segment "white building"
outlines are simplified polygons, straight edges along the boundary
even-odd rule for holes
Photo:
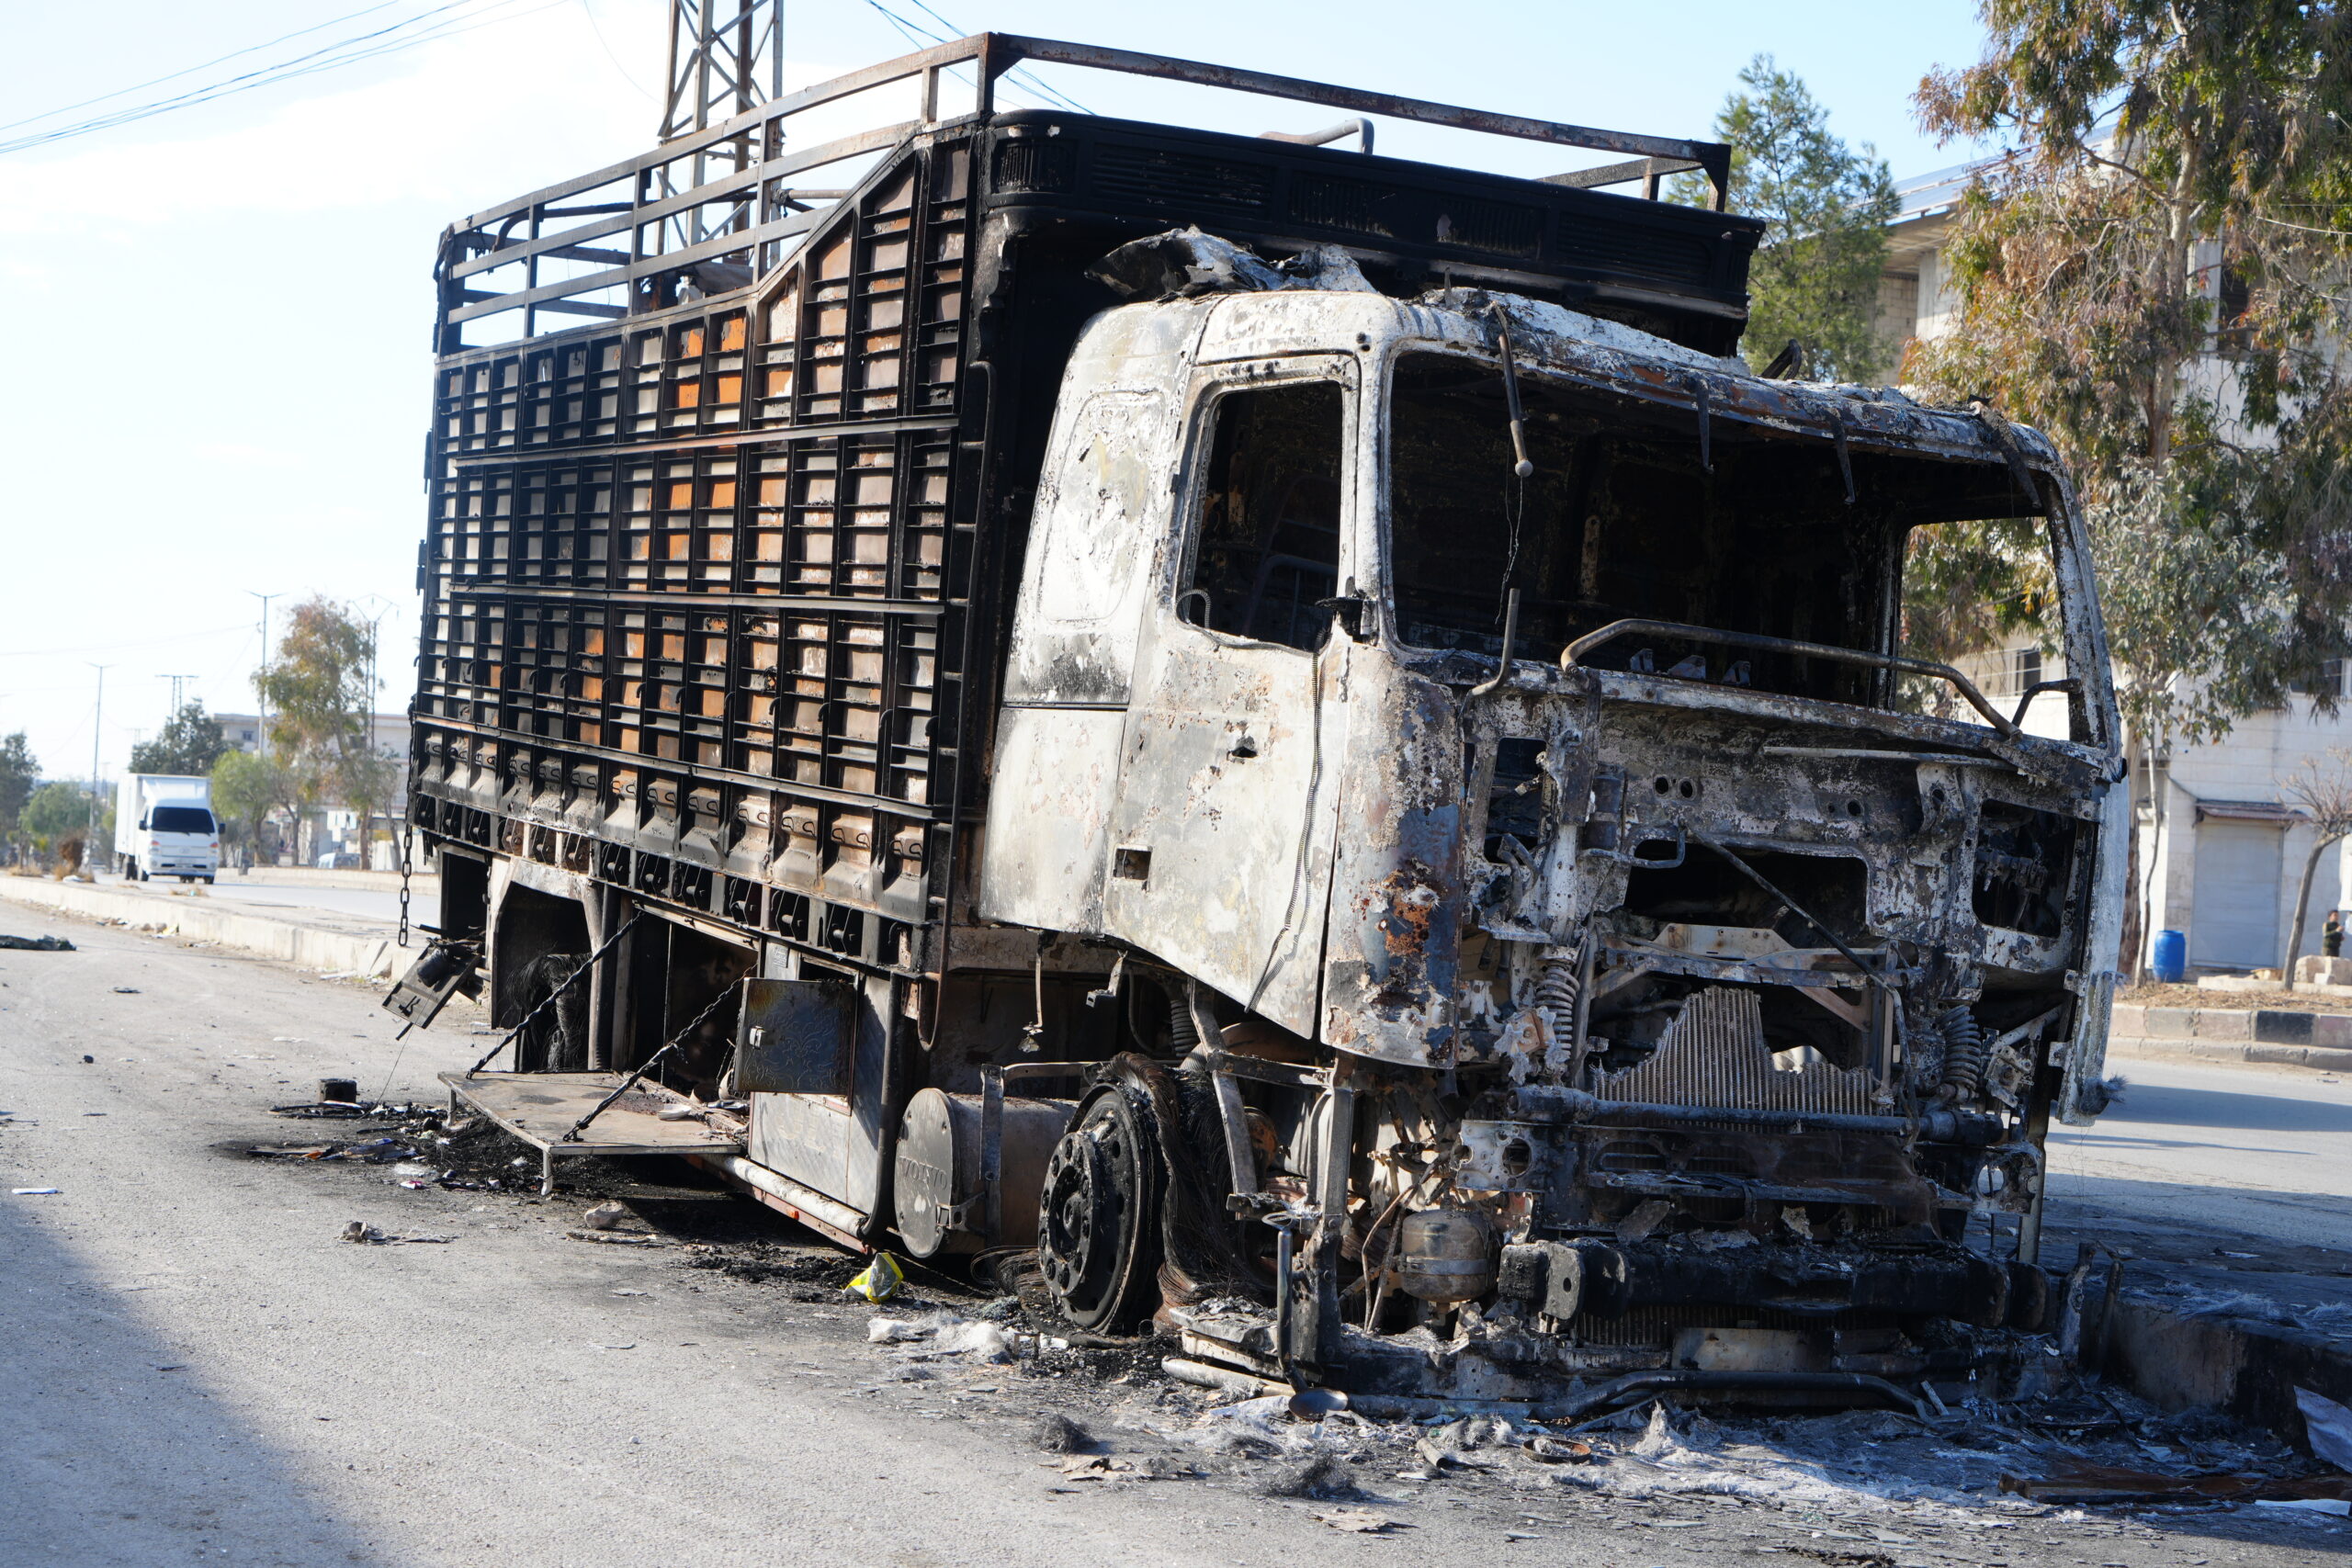
[[[407,715],[378,713],[370,716],[371,742],[379,754],[404,763],[408,754],[410,728]],[[210,716],[219,723],[231,748],[249,752],[260,750],[265,722],[259,715],[220,713]]]
[[[399,764],[398,782],[377,819],[374,841],[363,852],[356,811],[333,807],[313,820],[308,831],[311,841],[306,845],[306,864],[324,857],[334,863],[356,863],[365,852],[375,869],[396,869],[397,856],[386,833],[397,836],[407,806],[410,722],[405,714],[375,714],[370,716],[370,741],[379,754]],[[259,752],[266,724],[258,714],[213,714],[230,747],[247,752]]]
[[[2331,749],[2352,749],[2352,699],[2324,715],[2310,694],[2298,694],[2285,707],[2248,716],[2219,742],[2170,748],[2150,777],[2134,777],[2142,831],[2140,874],[2153,879],[2154,914],[2144,940],[2167,928],[2186,932],[2190,973],[2246,973],[2279,964],[2313,830],[2290,806],[2284,786],[2298,772],[2338,766]],[[1970,171],[1965,164],[1903,181],[1880,298],[1881,330],[1896,345],[1948,331],[1951,308],[1941,253]],[[2064,677],[2063,660],[2029,646],[1990,651],[1962,666],[2002,706],[2012,705],[2033,682]],[[2323,854],[2314,875],[2301,953],[2318,952],[2321,923],[2352,886],[2352,840]],[[2038,733],[2064,733],[2064,700],[2052,695],[2035,702],[2024,727]],[[2219,358],[2191,373],[2226,382]],[[2334,673],[2335,695],[2347,697],[2340,667]]]

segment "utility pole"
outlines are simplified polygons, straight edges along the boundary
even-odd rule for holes
[[[782,96],[782,0],[672,0],[667,100],[659,138],[666,143],[720,124]],[[692,155],[684,184],[673,185],[667,163],[655,175],[666,194],[676,194],[728,174],[740,173],[777,153],[764,131],[747,131],[699,149]],[[754,223],[755,192],[711,211],[697,206],[671,218],[668,248],[684,248],[724,233],[746,231]]]
[[[84,863],[85,868],[94,865],[96,854],[100,769],[100,751],[102,729],[104,673],[111,665],[92,663],[91,667],[97,671],[96,691],[94,711],[93,754],[88,818],[85,841]]]
[[[371,758],[377,753],[376,700],[379,686],[379,641],[380,623],[394,609],[391,602],[380,595],[370,593],[367,600],[383,606],[369,622],[367,658],[367,696],[363,716],[365,750]],[[370,869],[372,821],[371,818],[359,823],[361,869]]]
[[[261,656],[262,662],[266,667],[270,660],[269,628],[269,603],[276,597],[284,596],[282,592],[265,594],[247,590],[248,595],[258,598],[262,602],[261,637],[262,648]],[[266,693],[257,684],[255,689],[259,712],[257,716],[258,750],[266,757],[268,751],[268,704]]]
[[[159,674],[156,678],[166,680],[172,683],[170,704],[167,715],[167,722],[177,717],[182,709],[185,683],[199,678],[196,675],[182,673]]]
[[[671,12],[667,105],[660,135],[665,143],[725,120],[782,96],[782,0],[673,0]]]

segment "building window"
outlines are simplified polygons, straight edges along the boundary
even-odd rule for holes
[[[2289,690],[2301,694],[2340,696],[2344,694],[2346,660],[2331,659],[2323,662],[2317,679],[2291,682]]]
[[[2007,650],[2000,655],[1994,684],[1996,695],[2013,698],[2022,695],[2028,689],[2044,679],[2044,655],[2038,647]]]

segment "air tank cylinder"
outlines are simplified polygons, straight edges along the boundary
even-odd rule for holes
[[[1487,1292],[1496,1284],[1499,1255],[1498,1236],[1493,1222],[1482,1212],[1464,1209],[1426,1209],[1408,1214],[1402,1222],[1386,1267],[1400,1290],[1419,1299],[1441,1305],[1471,1301]]]
[[[1002,1235],[987,1235],[989,1208],[982,1184],[982,1099],[979,1095],[953,1094],[930,1087],[913,1096],[902,1119],[897,1151],[894,1188],[897,1227],[910,1252],[919,1258],[978,1252],[991,1247],[1028,1247],[1035,1245],[1040,1197],[1050,1153],[1071,1122],[1075,1101],[1008,1097],[1003,1100],[1000,1157]]]

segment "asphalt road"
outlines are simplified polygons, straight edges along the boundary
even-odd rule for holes
[[[1343,1533],[1317,1519],[1335,1505],[1259,1495],[1275,1461],[1204,1443],[1200,1402],[1164,1384],[1035,1376],[1023,1367],[919,1366],[868,1341],[866,1306],[693,1268],[687,1248],[640,1249],[568,1241],[585,1201],[399,1187],[384,1168],[254,1159],[245,1150],[334,1131],[269,1114],[330,1072],[416,1097],[481,1048],[461,1020],[397,1044],[371,990],[115,928],[51,921],[81,952],[0,955],[0,1189],[57,1187],[0,1202],[0,1562],[459,1565],[1013,1564],[1559,1563],[1653,1568],[1723,1562],[2180,1565],[2335,1562],[2352,1533],[2332,1520],[2202,1515],[2143,1522],[1998,1508],[1981,1464],[1982,1506],[1938,1511],[1870,1457],[1869,1427],[1825,1463],[1844,1487],[1758,1496],[1732,1486],[1601,1495],[1532,1461],[1403,1481],[1396,1433],[1346,1437],[1361,1507],[1395,1522],[1381,1534]],[[780,1246],[808,1239],[736,1196],[650,1189],[632,1207]],[[1073,1475],[1027,1437],[1041,1405],[1072,1410],[1106,1438],[1105,1470]],[[337,1239],[355,1218],[394,1236],[447,1236],[444,1243],[366,1247]],[[1625,1458],[1599,1470],[1618,1477],[1669,1474]],[[1975,1434],[1931,1438],[1939,1454]]]
[[[226,902],[259,906],[312,909],[390,923],[400,915],[397,892],[271,882],[266,870],[251,880],[236,872],[223,873],[214,884],[203,886],[203,897]],[[427,881],[413,892],[411,916],[413,922],[437,924],[437,882]],[[175,889],[181,886],[175,879],[148,884],[150,888]],[[101,882],[118,883],[119,877],[102,876]]]
[[[2079,1218],[2083,1212],[2109,1213],[2159,1231],[2185,1226],[2259,1241],[2343,1251],[2352,1266],[2352,1081],[2302,1068],[2224,1067],[2119,1058],[2109,1064],[2128,1080],[2123,1100],[2089,1128],[2054,1128],[2051,1146],[2052,1198],[2057,1219]]]

